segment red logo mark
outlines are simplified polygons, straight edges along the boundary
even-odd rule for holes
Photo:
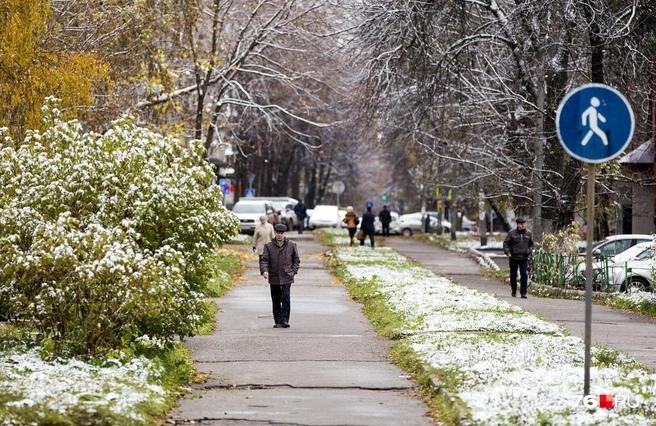
[[[600,408],[609,409],[609,410],[614,408],[615,403],[614,402],[614,395],[612,394],[600,394],[599,397],[599,406]]]

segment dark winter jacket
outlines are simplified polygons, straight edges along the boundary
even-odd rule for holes
[[[379,219],[382,224],[387,225],[390,223],[391,223],[392,219],[390,211],[383,209],[379,214]]]
[[[362,218],[361,227],[360,229],[366,234],[374,234],[375,232],[375,228],[374,221],[375,223],[375,218],[374,214],[369,211],[368,211],[363,214]]]
[[[527,230],[520,231],[516,229],[512,229],[508,234],[503,244],[504,253],[514,260],[522,260],[527,259],[531,252],[533,245],[532,234]]]
[[[295,243],[285,238],[281,247],[276,244],[275,240],[266,244],[264,248],[263,254],[260,260],[260,269],[263,273],[268,271],[269,275],[268,280],[270,284],[275,284],[280,285],[293,283],[294,277],[298,272],[300,265],[300,259],[297,248]]]
[[[294,208],[294,211],[299,221],[303,221],[306,218],[307,214],[307,210],[305,205],[301,202],[298,202]]]

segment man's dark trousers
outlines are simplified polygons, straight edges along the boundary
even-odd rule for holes
[[[512,294],[516,294],[517,290],[517,274],[518,268],[520,273],[520,295],[527,295],[527,290],[528,280],[527,273],[528,259],[509,259],[510,275],[510,279]]]
[[[389,236],[389,223],[382,223],[382,232],[383,236]]]
[[[270,284],[271,296],[272,300],[274,320],[276,324],[289,324],[290,308],[290,290],[291,284],[277,285],[279,284]]]

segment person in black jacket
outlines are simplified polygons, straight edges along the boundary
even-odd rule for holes
[[[296,215],[298,223],[298,233],[302,235],[304,228],[305,220],[307,216],[307,211],[306,207],[303,202],[304,201],[299,201],[294,208],[294,211]]]
[[[382,229],[382,235],[385,236],[389,236],[389,227],[392,220],[391,214],[386,205],[382,207],[384,208],[383,209],[379,214],[379,219],[381,223]]]
[[[375,223],[375,217],[370,206],[368,206],[366,212],[363,214],[361,223],[360,228],[363,232],[364,236],[369,236],[370,242],[371,247],[374,248],[375,240],[374,242],[375,228],[374,221]],[[364,238],[360,240],[360,245],[364,247]]]
[[[272,301],[274,321],[274,328],[289,328],[290,304],[290,288],[294,281],[294,276],[298,273],[300,265],[300,259],[296,244],[285,237],[287,226],[283,224],[277,224],[274,228],[275,234],[275,238],[264,246],[263,254],[260,260],[260,268],[262,276],[269,282]]]
[[[533,245],[532,234],[526,229],[525,224],[526,221],[522,218],[516,218],[517,227],[509,232],[503,244],[504,253],[509,257],[510,277],[512,297],[516,297],[517,287],[517,271],[519,268],[520,276],[520,293],[522,298],[527,298],[528,277],[527,274],[528,261]]]

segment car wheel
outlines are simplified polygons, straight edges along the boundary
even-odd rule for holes
[[[629,293],[640,292],[638,291],[646,292],[651,292],[651,287],[648,281],[641,277],[637,277],[635,276],[628,279],[628,283],[624,285],[622,291]]]
[[[413,233],[411,229],[410,228],[406,228],[402,230],[402,235],[406,237],[408,237],[412,236]]]

